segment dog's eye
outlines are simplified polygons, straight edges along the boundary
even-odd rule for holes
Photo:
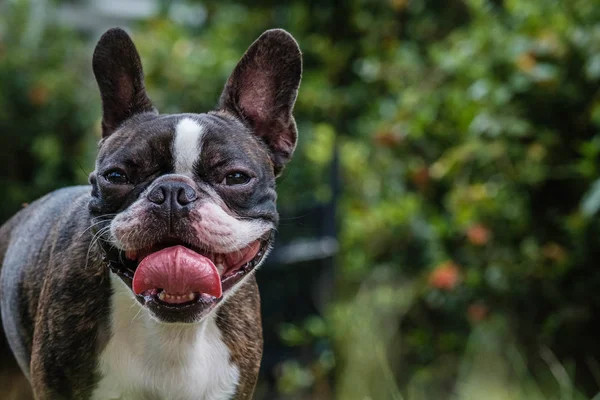
[[[243,173],[238,171],[227,175],[224,180],[223,183],[226,185],[230,186],[237,185],[241,185],[245,184],[249,182],[251,178],[247,175]]]
[[[105,179],[109,182],[113,184],[127,184],[130,182],[129,181],[126,175],[123,171],[119,170],[111,170],[104,174]]]

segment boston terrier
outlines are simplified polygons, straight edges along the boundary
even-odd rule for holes
[[[65,188],[49,194],[20,211],[0,228],[2,342],[0,346],[0,394],[6,395],[12,384],[36,399],[211,400],[252,398],[263,350],[259,296],[254,274],[271,249],[277,222],[275,180],[291,157],[297,141],[297,131],[292,112],[301,78],[302,62],[299,46],[289,33],[278,29],[266,31],[249,48],[226,83],[215,110],[200,114],[158,114],[146,93],[140,56],[129,36],[121,29],[111,29],[100,38],[93,56],[93,68],[102,100],[102,137],[95,166],[87,186]]]

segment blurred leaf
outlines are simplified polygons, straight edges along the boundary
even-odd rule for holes
[[[600,208],[600,179],[593,182],[592,186],[584,196],[582,200],[581,207],[583,213],[587,216],[592,216],[597,213]]]

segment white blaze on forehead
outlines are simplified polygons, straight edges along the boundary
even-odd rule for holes
[[[200,142],[204,129],[198,122],[190,118],[184,118],[177,123],[173,145],[173,152],[175,173],[189,176],[193,176],[193,168],[194,164],[200,155],[201,147]]]

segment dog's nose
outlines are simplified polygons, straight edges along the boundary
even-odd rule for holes
[[[158,205],[165,205],[170,206],[173,210],[183,208],[197,199],[197,192],[189,185],[183,182],[172,181],[162,183],[153,188],[147,195],[148,200]]]

